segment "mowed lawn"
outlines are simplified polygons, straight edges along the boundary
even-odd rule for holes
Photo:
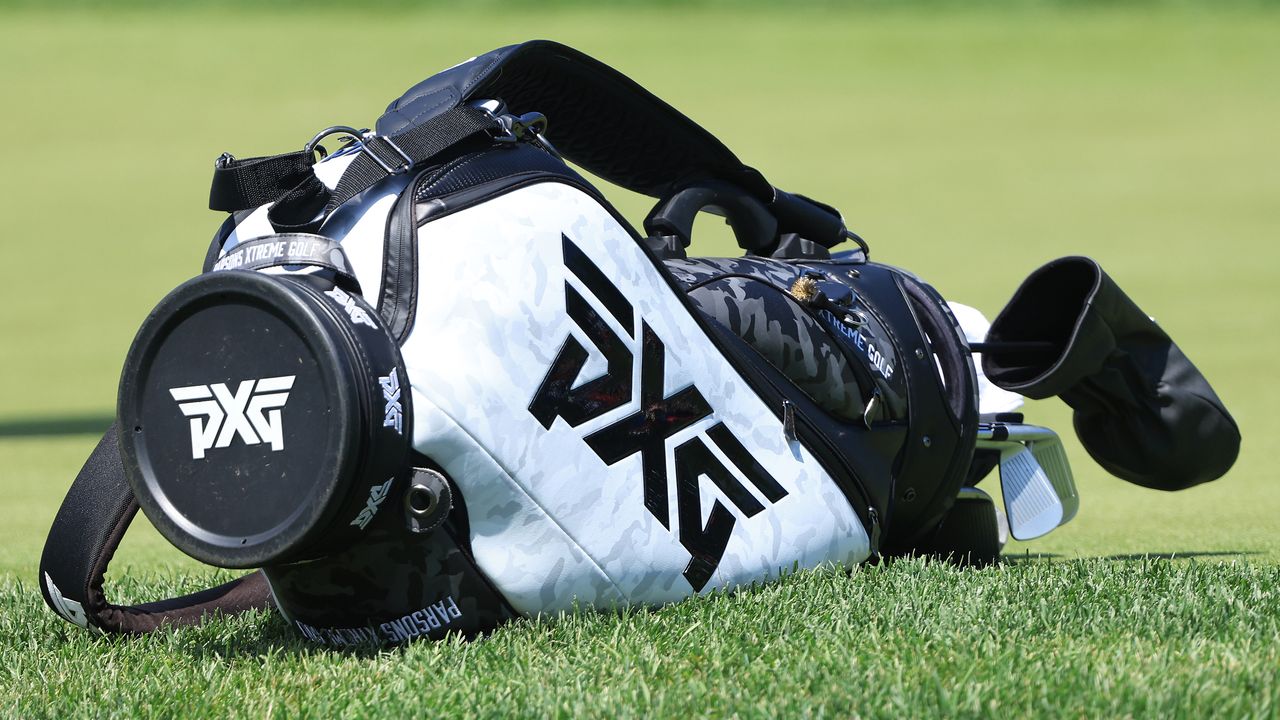
[[[427,10],[49,12],[0,9],[0,209],[4,272],[0,300],[0,716],[708,715],[713,716],[1276,716],[1280,711],[1280,496],[1276,371],[1280,306],[1280,11],[1244,8],[889,10],[543,9],[459,12],[442,6]],[[1237,467],[1218,483],[1172,495],[1143,490],[1108,476],[1090,461],[1070,431],[1070,411],[1056,401],[1033,404],[1027,418],[1063,432],[1083,499],[1078,518],[1047,538],[1008,547],[1008,562],[978,571],[918,560],[794,576],[783,582],[652,611],[578,615],[517,623],[481,641],[420,644],[404,650],[341,653],[304,645],[275,615],[264,614],[126,642],[93,638],[46,612],[34,577],[44,537],[61,497],[112,413],[119,366],[138,323],[165,292],[196,271],[219,217],[204,208],[213,158],[226,149],[242,157],[294,149],[329,124],[371,125],[384,105],[412,83],[465,57],[532,36],[565,41],[621,69],[711,129],[777,185],[833,203],[872,244],[875,259],[909,267],[952,298],[995,314],[1027,272],[1061,254],[1090,254],[1179,341],[1236,415],[1246,439]],[[139,601],[205,586],[226,575],[183,558],[140,521],[119,555],[107,586],[120,600]],[[703,253],[730,253],[729,235],[709,221],[699,227]],[[637,224],[648,208],[642,199],[613,193]]]

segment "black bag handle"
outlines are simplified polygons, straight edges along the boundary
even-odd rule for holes
[[[693,225],[698,213],[704,210],[724,216],[734,232],[739,244],[745,251],[764,255],[774,243],[777,233],[778,221],[761,202],[729,183],[711,180],[681,189],[657,204],[645,219],[644,228],[649,237],[673,237],[686,249],[691,243]]]
[[[124,474],[118,443],[118,425],[113,422],[83,466],[56,515],[41,557],[39,582],[46,604],[63,618],[79,626],[114,633],[147,633],[164,626],[197,625],[213,614],[231,615],[271,607],[271,595],[265,577],[260,570],[219,586],[185,596],[134,606],[116,605],[108,601],[103,590],[104,577],[111,560],[139,507]]]

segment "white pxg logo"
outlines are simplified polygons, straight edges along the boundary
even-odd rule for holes
[[[238,435],[247,446],[270,442],[272,452],[284,449],[281,410],[287,402],[296,377],[291,375],[241,381],[234,393],[226,384],[221,383],[170,388],[169,392],[184,415],[189,418],[193,459],[202,459],[210,448],[226,448]]]
[[[169,393],[178,404],[183,415],[189,418],[193,459],[203,459],[209,449],[228,447],[237,436],[247,445],[269,443],[273,452],[284,449],[282,410],[287,402],[296,377],[291,375],[241,381],[234,392],[224,383],[169,388]],[[389,375],[378,378],[385,402],[383,425],[403,435],[403,409],[400,401],[401,389],[397,369],[393,368]]]

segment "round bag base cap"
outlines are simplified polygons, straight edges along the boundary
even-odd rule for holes
[[[357,356],[347,331],[327,309],[319,292],[302,282],[241,270],[202,275],[181,285],[162,300],[143,323],[128,354],[119,392],[120,443],[127,475],[143,512],[167,539],[190,556],[212,565],[234,568],[260,567],[302,558],[322,537],[353,483],[360,443]]]

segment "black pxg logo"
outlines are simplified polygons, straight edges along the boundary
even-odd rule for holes
[[[648,324],[641,319],[639,410],[583,438],[607,466],[638,453],[641,457],[645,508],[669,530],[667,453],[674,455],[679,540],[692,556],[683,573],[695,592],[705,587],[721,561],[737,518],[717,500],[704,527],[698,488],[699,477],[705,474],[746,517],[752,517],[765,509],[697,435],[668,452],[665,441],[679,431],[713,414],[712,407],[692,383],[667,396],[664,392],[665,345]],[[627,339],[618,336],[579,292],[566,281],[564,287],[567,313],[607,360],[607,373],[575,388],[574,383],[588,359],[588,352],[572,334],[567,337],[527,409],[548,430],[558,416],[573,428],[622,406],[633,399],[633,348],[635,321],[633,308],[622,293],[567,236],[562,236],[564,264],[629,334]],[[721,421],[706,430],[705,434],[771,504],[779,501],[788,494]]]

